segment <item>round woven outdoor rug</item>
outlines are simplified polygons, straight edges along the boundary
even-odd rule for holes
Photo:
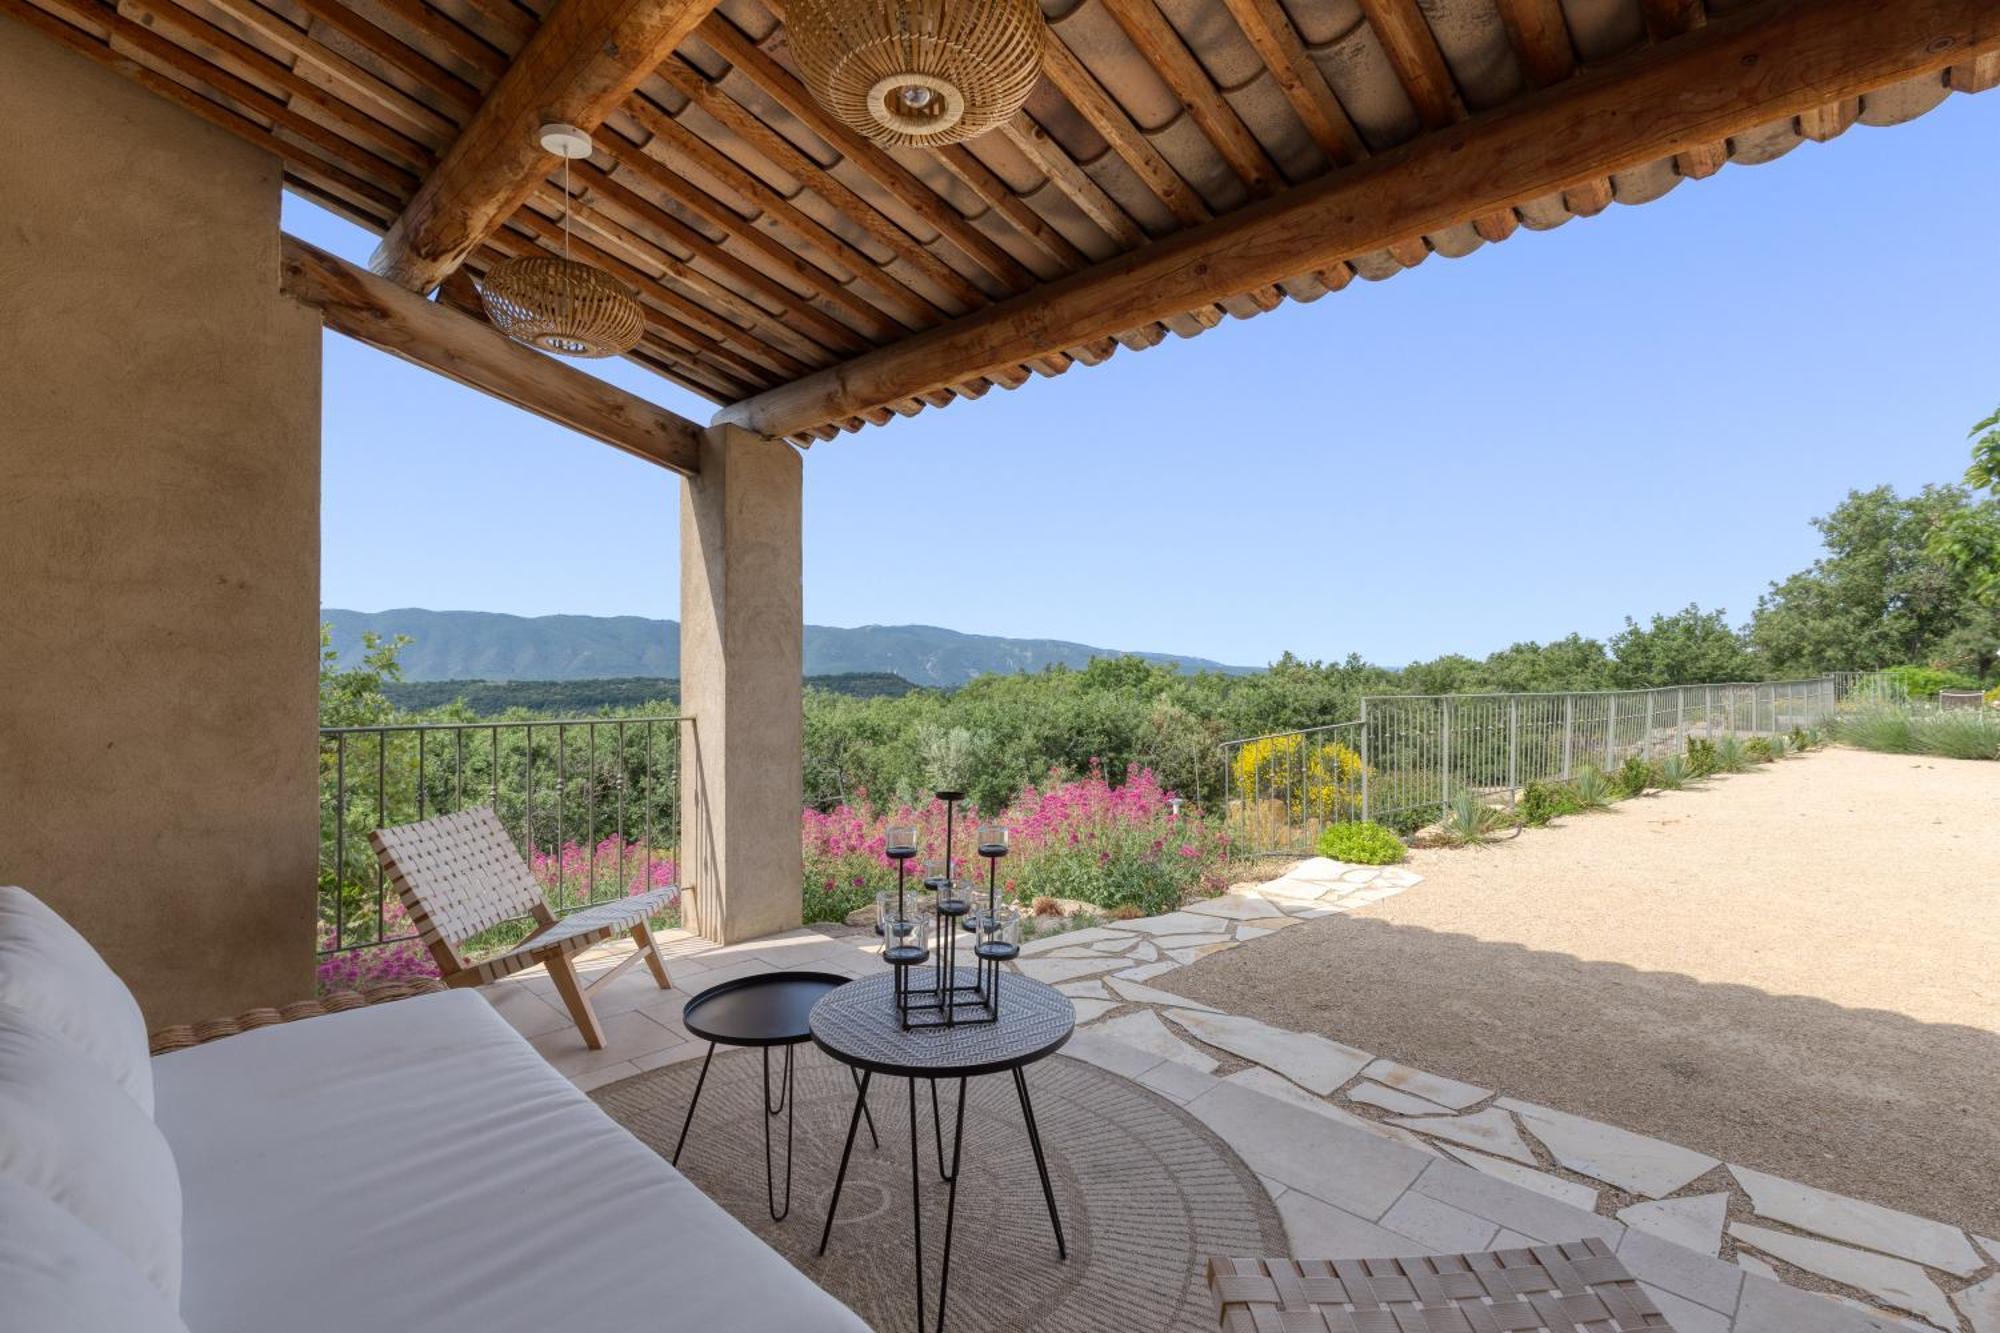
[[[1202,1256],[1285,1254],[1284,1228],[1264,1188],[1228,1147],[1185,1111],[1131,1081],[1058,1055],[1029,1066],[1027,1075],[1069,1246],[1068,1261],[1060,1261],[1011,1079],[1003,1074],[969,1081],[946,1326],[955,1332],[1122,1333],[1213,1329],[1215,1314],[1199,1265]],[[794,1195],[788,1219],[774,1224],[766,1208],[759,1053],[718,1048],[679,1167],[707,1194],[881,1333],[917,1328],[911,1243],[909,1102],[905,1080],[877,1077],[868,1096],[881,1147],[860,1130],[826,1257],[815,1254],[855,1093],[848,1070],[808,1045],[797,1050]],[[702,1062],[694,1058],[602,1087],[591,1094],[608,1113],[663,1156],[671,1155]],[[916,1083],[928,1318],[933,1320],[947,1187],[940,1178],[928,1082]],[[939,1082],[937,1089],[948,1158],[957,1083]],[[771,1120],[782,1203],[784,1116]],[[783,1053],[773,1051],[773,1080],[779,1077]]]

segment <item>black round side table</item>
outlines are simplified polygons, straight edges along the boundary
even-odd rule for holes
[[[693,996],[683,1010],[682,1022],[689,1032],[710,1042],[672,1159],[678,1164],[717,1044],[761,1048],[763,1061],[764,1134],[768,1206],[773,1220],[782,1221],[789,1211],[792,1174],[794,1048],[811,1037],[809,1016],[817,1002],[852,980],[839,974],[812,972],[771,972],[739,978],[713,986]],[[779,1206],[775,1185],[769,1122],[781,1113],[786,1114],[787,1165],[784,1204]],[[782,1083],[774,1104],[770,1076],[770,1049],[776,1045],[784,1048]],[[867,1115],[870,1135],[879,1147],[871,1115]],[[866,1115],[864,1087],[860,1115]],[[864,1086],[856,1074],[857,1088]]]
[[[1048,1210],[1059,1258],[1067,1259],[1066,1242],[1023,1069],[1061,1048],[1074,1032],[1075,1010],[1068,997],[1048,985],[1011,973],[1000,973],[995,981],[1001,1001],[995,1022],[903,1028],[896,1000],[897,976],[884,974],[857,981],[821,998],[810,1011],[811,1037],[821,1050],[860,1073],[857,1095],[818,1251],[826,1250],[859,1123],[867,1114],[867,1092],[876,1074],[908,1080],[913,1232],[916,1266],[917,1328],[924,1333],[925,1313],[916,1081],[930,1081],[940,1175],[947,1184],[947,1214],[937,1302],[937,1333],[943,1331],[968,1078],[1005,1072],[1011,1073]],[[959,1081],[950,1169],[946,1170],[935,1082],[941,1078]],[[919,988],[936,984],[930,968],[913,968],[907,984]],[[960,971],[969,986],[972,974]]]

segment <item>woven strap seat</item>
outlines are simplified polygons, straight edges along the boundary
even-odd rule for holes
[[[642,894],[595,904],[560,919],[556,924],[510,952],[481,961],[469,969],[489,982],[544,962],[551,948],[566,953],[577,953],[606,938],[628,930],[673,904],[678,890],[670,887],[651,890]]]
[[[677,899],[679,888],[667,887],[588,906],[561,918],[550,909],[531,870],[492,807],[478,807],[371,833],[371,841],[387,879],[391,882],[447,986],[481,986],[537,965],[545,967],[589,1048],[602,1049],[605,1036],[590,1003],[589,993],[613,980],[626,967],[643,959],[661,989],[670,988],[670,977],[647,922]],[[461,953],[465,942],[496,926],[527,917],[536,922],[537,930],[517,947],[474,963]],[[585,985],[574,971],[573,956],[620,933],[632,936],[636,951]]]
[[[1663,1314],[1600,1239],[1592,1239],[1566,1244],[1446,1256],[1353,1260],[1302,1260],[1282,1258],[1210,1258],[1209,1283],[1218,1307],[1220,1329],[1237,1333],[1673,1333]]]

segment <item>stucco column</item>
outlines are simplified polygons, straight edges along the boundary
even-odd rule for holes
[[[683,482],[681,514],[681,708],[694,722],[683,727],[681,755],[682,883],[694,886],[689,925],[710,940],[732,943],[795,927],[801,920],[802,695],[801,459],[794,447],[728,426],[709,431],[703,441],[699,475]]]
[[[0,877],[40,895],[89,939],[133,990],[152,1024],[197,1020],[311,995],[319,818],[316,764],[320,335],[318,315],[279,293],[279,161],[18,23],[0,25],[0,299],[14,314],[0,323]]]

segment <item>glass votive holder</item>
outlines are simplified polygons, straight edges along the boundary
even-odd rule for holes
[[[1021,913],[1012,907],[1002,907],[991,913],[979,913],[978,939],[974,950],[978,957],[990,960],[1007,960],[1015,957],[1020,953],[1021,930]]]
[[[885,855],[898,860],[905,860],[915,857],[917,850],[917,830],[913,825],[901,824],[891,824],[885,830]]]
[[[940,880],[936,890],[935,910],[942,916],[953,917],[965,916],[974,906],[974,886],[967,881],[945,878]]]
[[[992,859],[1006,856],[1009,850],[1011,830],[1005,826],[987,825],[979,828],[977,832],[978,855]]]
[[[920,895],[904,895],[899,906],[899,895],[892,890],[877,893],[877,930],[884,940],[883,959],[895,966],[908,966],[924,962],[928,957],[926,919]]]

